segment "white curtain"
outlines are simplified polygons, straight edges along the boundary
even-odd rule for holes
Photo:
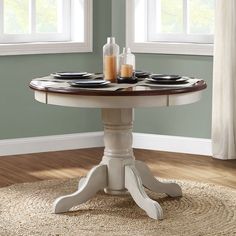
[[[213,157],[226,160],[229,159],[236,159],[236,0],[216,0],[216,8],[215,41],[214,63],[213,82],[213,94],[212,129],[212,133]]]

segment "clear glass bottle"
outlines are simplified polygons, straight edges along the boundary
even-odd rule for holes
[[[118,63],[119,47],[115,42],[115,38],[113,37],[108,37],[107,40],[107,44],[104,45],[103,50],[103,69],[104,79],[115,83],[117,79],[118,72],[117,67],[118,67]]]
[[[123,52],[120,56],[119,54],[119,77],[122,78],[132,78],[135,70],[135,56],[131,53],[131,49],[129,48],[123,48]]]

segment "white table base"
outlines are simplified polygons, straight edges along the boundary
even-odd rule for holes
[[[87,176],[81,179],[79,182],[78,190],[73,194],[60,197],[54,202],[54,213],[62,213],[67,212],[74,206],[84,203],[95,195],[99,190],[103,190],[107,193],[112,194],[123,194],[128,191],[138,206],[146,212],[148,216],[154,219],[163,219],[163,212],[159,203],[149,198],[145,192],[144,187],[145,187],[152,191],[160,193],[165,193],[172,197],[177,197],[182,196],[182,192],[180,186],[175,183],[163,183],[158,181],[151,173],[151,172],[145,163],[135,160],[133,153],[132,144],[133,112],[133,108],[121,109],[108,109],[104,108],[102,111],[102,116],[104,127],[104,139],[105,147],[103,159],[99,165],[90,170]]]

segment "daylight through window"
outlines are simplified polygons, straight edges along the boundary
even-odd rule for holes
[[[0,43],[9,43],[32,42],[37,42],[44,41],[48,42],[55,41],[67,41],[71,39],[70,24],[71,6],[70,8],[71,0],[0,0]]]
[[[213,55],[214,31],[215,19],[215,0],[130,0],[126,2],[126,40],[127,46],[131,48],[133,52],[142,53],[180,54],[193,55]]]
[[[214,23],[214,10],[215,0],[147,0],[147,12],[148,36],[147,34],[148,41],[186,42],[201,43],[213,43]]]

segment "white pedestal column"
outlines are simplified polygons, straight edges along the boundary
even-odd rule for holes
[[[104,142],[105,146],[104,155],[101,163],[107,165],[108,171],[108,185],[105,189],[105,193],[116,194],[121,194],[126,192],[125,185],[125,165],[134,164],[134,159],[132,145],[132,139],[133,117],[133,109],[102,109],[102,119],[104,127]]]

